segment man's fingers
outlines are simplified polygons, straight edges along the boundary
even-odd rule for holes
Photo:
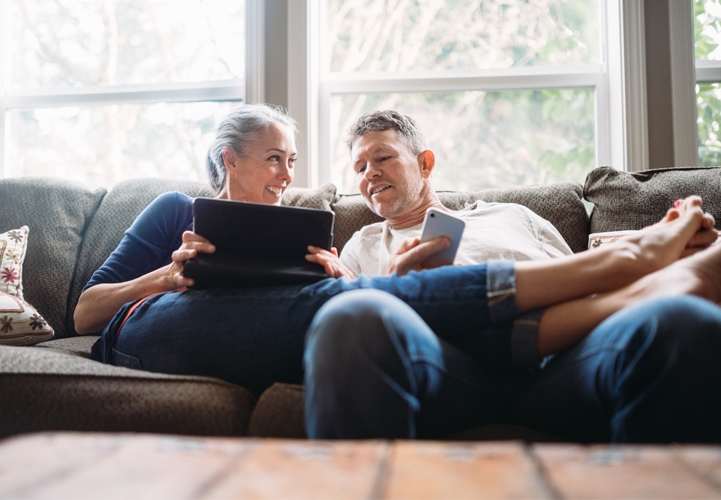
[[[398,255],[403,254],[416,247],[419,243],[419,238],[407,238],[401,242],[401,244],[398,249],[395,253]]]
[[[419,244],[407,252],[404,256],[406,258],[408,263],[413,263],[414,266],[419,265],[429,257],[442,250],[450,246],[450,239],[443,237],[439,237]]]

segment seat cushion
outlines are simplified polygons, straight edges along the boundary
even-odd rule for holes
[[[249,436],[272,438],[293,438],[302,439],[307,437],[305,429],[304,406],[305,392],[303,386],[290,384],[276,383],[266,390],[260,397],[251,417],[248,432]],[[520,440],[536,442],[552,442],[561,440],[551,435],[522,426],[507,424],[488,424],[447,435],[442,439],[463,441],[504,440]]]
[[[590,233],[625,230],[636,230],[659,221],[673,204],[675,200],[696,194],[703,198],[705,209],[713,214],[717,221],[721,220],[721,167],[686,167],[646,170],[639,172],[622,172],[609,167],[602,167],[593,170],[587,176],[584,187],[584,197],[594,205],[590,220]]]
[[[0,437],[27,432],[55,430],[70,430],[124,432],[151,432],[198,435],[245,435],[255,401],[252,395],[244,388],[209,377],[166,375],[105,365],[89,359],[90,348],[98,337],[89,336],[54,340],[31,347],[0,346],[0,409]]]

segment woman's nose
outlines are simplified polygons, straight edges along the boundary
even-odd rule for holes
[[[282,180],[291,181],[293,177],[292,168],[292,167],[289,163],[285,163],[280,169],[278,175],[278,177]]]

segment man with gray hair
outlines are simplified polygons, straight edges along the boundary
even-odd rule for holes
[[[434,208],[462,219],[466,226],[456,258],[457,263],[465,265],[475,264],[497,258],[524,260],[544,260],[571,254],[571,250],[554,226],[524,206],[507,203],[486,203],[479,200],[461,211],[453,211],[442,205],[432,185],[431,176],[435,166],[435,155],[427,146],[425,136],[413,119],[394,111],[379,111],[362,116],[352,128],[348,142],[358,187],[369,208],[386,220],[363,228],[354,234],[344,248],[341,256],[314,247],[308,260],[324,265],[328,274],[335,277],[358,277],[361,273],[375,275],[406,274],[412,270],[420,270],[428,267],[427,259],[450,244],[448,238],[438,238],[421,244],[419,239],[425,214],[429,209]]]

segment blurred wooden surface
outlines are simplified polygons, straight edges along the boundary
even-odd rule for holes
[[[547,444],[529,445],[518,442],[342,441],[337,442],[239,438],[204,438],[140,434],[46,433],[15,437],[0,442],[0,498],[187,499],[270,498],[409,498],[721,498],[721,448],[709,446],[588,446]]]

